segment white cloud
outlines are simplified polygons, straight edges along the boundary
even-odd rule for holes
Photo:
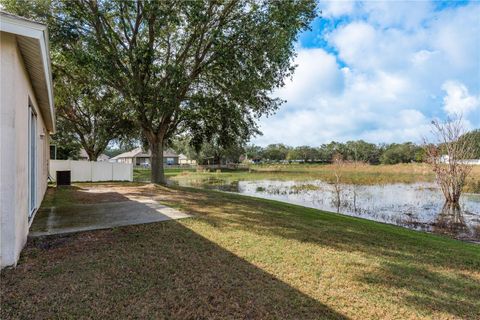
[[[337,63],[335,56],[329,54],[322,49],[301,49],[295,61],[298,66],[295,72],[293,80],[288,80],[285,86],[277,92],[278,96],[289,101],[296,101],[312,95],[323,95],[327,94],[332,95],[338,94],[342,91],[344,82],[343,75]]]
[[[395,114],[382,118],[382,126],[377,129],[367,131],[362,134],[361,138],[368,141],[381,142],[395,142],[402,141],[400,142],[408,141],[419,142],[430,132],[430,125],[428,120],[422,113],[417,110],[409,109],[404,109]]]
[[[411,61],[415,66],[420,67],[423,65],[427,64],[431,60],[434,55],[438,53],[438,51],[432,51],[424,49],[423,49],[414,53],[411,59]]]
[[[355,4],[354,1],[346,0],[338,0],[334,1],[320,1],[320,8],[322,11],[323,17],[327,17],[332,18],[339,17],[347,15],[352,14],[354,9]]]
[[[406,1],[366,1],[361,4],[368,15],[368,19],[370,23],[378,25],[382,27],[398,27],[408,29],[418,28],[424,20],[428,18],[433,8],[432,3],[425,1],[416,1],[412,6],[412,2]]]
[[[428,40],[428,35],[423,29],[416,32],[407,32],[406,30],[395,28],[383,28],[364,21],[354,21],[346,25],[337,28],[326,36],[328,43],[338,51],[338,57],[349,66],[367,72],[371,72],[379,69],[379,68],[390,71],[397,70],[402,70],[409,66],[413,57],[422,51],[430,51],[425,46]]]
[[[372,26],[364,22],[353,22],[335,31],[330,35],[328,36],[328,40],[335,46],[339,53],[339,58],[341,59],[349,65],[356,67],[369,68],[375,63],[373,51],[376,41],[376,31]]]
[[[255,142],[263,145],[271,143],[282,142],[294,145],[317,145],[335,140],[339,141],[363,139],[375,142],[393,142],[399,139],[406,140],[418,140],[422,137],[412,133],[417,132],[420,126],[428,125],[428,121],[420,111],[408,109],[402,102],[402,96],[406,95],[410,89],[408,82],[400,76],[383,72],[370,76],[353,72],[347,68],[332,70],[335,74],[341,71],[345,80],[343,92],[334,95],[328,94],[322,94],[315,90],[300,96],[290,96],[295,99],[289,99],[285,108],[281,108],[278,114],[262,121],[262,129],[264,136],[256,138]],[[292,84],[296,83],[297,74],[293,80]],[[399,125],[403,130],[396,130]],[[300,82],[304,83],[303,77]]]
[[[471,63],[476,63],[476,71],[478,76],[480,59],[479,53],[480,47],[480,3],[473,3],[468,6],[455,9],[446,10],[438,15],[437,19],[432,21],[432,46],[444,53],[446,58],[450,64],[461,70],[467,70],[473,67]]]
[[[461,83],[457,81],[450,81],[445,82],[441,88],[447,93],[443,99],[444,104],[443,109],[450,115],[460,115],[465,116],[479,107],[480,103],[480,98],[470,95],[467,87]]]
[[[348,15],[347,19],[336,20],[336,29],[320,34],[333,50],[299,48],[299,54],[296,60],[298,67],[292,80],[287,82],[286,87],[275,93],[288,101],[277,114],[260,122],[264,135],[253,141],[262,145],[279,142],[295,145],[309,144],[316,145],[334,140],[339,141],[362,139],[374,142],[384,142],[421,141],[428,131],[430,120],[447,116],[460,111],[465,114],[471,127],[480,126],[480,58],[480,4],[476,3],[440,11],[433,10],[431,3],[423,4],[407,2],[392,6],[379,3],[368,2],[352,4],[353,11],[347,8],[334,8],[332,3],[323,4],[323,10],[333,17]],[[414,17],[408,16],[409,11]]]

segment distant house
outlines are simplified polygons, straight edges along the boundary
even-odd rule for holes
[[[113,162],[126,163],[131,163],[135,166],[140,166],[149,167],[151,163],[150,160],[151,154],[150,150],[146,152],[140,147],[127,152],[123,153],[114,157],[109,160]],[[179,165],[179,156],[172,150],[168,149],[163,152],[163,160],[164,164],[169,165]]]
[[[0,267],[15,265],[26,242],[29,228],[46,192],[49,167],[49,144],[50,136],[55,130],[55,114],[47,27],[42,24],[0,11],[0,119]]]
[[[459,160],[458,162],[465,164],[474,165],[480,165],[480,159],[467,159],[465,160]],[[440,162],[443,163],[449,163],[449,156],[447,155],[442,155],[440,158]]]
[[[190,159],[185,155],[183,154],[179,154],[178,157],[180,166],[181,165],[195,165],[197,164],[196,160]]]
[[[82,148],[79,153],[79,160],[81,160],[88,161],[89,159],[87,152]],[[110,157],[102,153],[97,157],[97,161],[101,162],[105,161],[109,161]]]

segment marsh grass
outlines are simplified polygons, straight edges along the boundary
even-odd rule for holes
[[[232,171],[210,173],[202,172],[190,172],[179,175],[170,175],[173,180],[211,178],[235,180],[291,180],[302,181],[316,179],[322,180],[329,183],[335,183],[334,165],[302,164],[278,164],[276,165],[257,165],[251,166],[250,170]],[[355,165],[347,164],[339,169],[342,175],[342,183],[351,184],[367,185],[397,183],[433,182],[435,179],[435,175],[427,165],[423,164],[376,165],[358,164]],[[480,166],[475,166],[471,174],[467,180],[464,191],[480,193]]]
[[[266,166],[262,165],[260,166],[252,166],[250,171],[231,171],[218,173],[192,172],[188,174],[173,176],[176,179],[186,179],[196,177],[221,177],[225,179],[252,180],[262,180],[266,179],[283,180],[303,180],[320,179],[330,183],[334,182],[335,178],[333,165],[278,165]],[[420,181],[432,181],[434,176],[427,167],[418,165],[386,166],[370,166],[368,165],[356,166],[345,165],[340,169],[344,183],[368,184],[391,183],[410,183]]]
[[[320,187],[312,184],[298,184],[300,185],[295,185],[290,188],[291,192],[294,193],[299,193],[307,191],[315,191],[320,189]]]

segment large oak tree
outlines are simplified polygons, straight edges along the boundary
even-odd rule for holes
[[[111,124],[127,115],[141,131],[152,152],[152,182],[164,183],[163,162],[163,149],[165,144],[176,133],[186,131],[192,138],[192,143],[198,146],[215,137],[219,144],[226,147],[257,133],[256,118],[275,111],[282,101],[271,97],[271,91],[283,85],[283,80],[293,73],[294,43],[299,32],[306,28],[315,14],[315,0],[216,0],[194,1],[113,1],[88,0],[56,1],[43,0],[34,5],[27,1],[2,0],[18,11],[31,12],[38,9],[45,17],[53,36],[52,42],[62,58],[66,58],[72,67],[78,66],[93,82],[85,82],[85,77],[76,87],[74,78],[65,78],[61,100],[63,109],[67,111],[87,109],[104,116],[111,108],[102,113],[101,105],[112,97],[110,89],[115,91],[121,102],[113,108],[122,117],[112,117]],[[92,128],[89,119],[80,113],[70,121],[78,127]]]
[[[152,182],[164,183],[163,160],[163,149],[166,141],[179,131],[186,130],[193,136],[193,142],[200,143],[217,134],[221,136],[220,142],[226,145],[242,136],[246,137],[256,130],[255,118],[273,112],[282,101],[271,97],[271,91],[283,85],[283,80],[293,73],[294,42],[299,31],[307,27],[315,12],[315,2],[311,0],[281,1],[247,1],[237,0],[215,1],[113,1],[75,0],[64,4],[61,9],[64,20],[68,20],[83,41],[98,76],[107,84],[118,91],[124,101],[123,105],[148,141],[152,154]]]

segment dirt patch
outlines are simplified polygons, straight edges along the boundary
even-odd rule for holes
[[[79,190],[73,194],[73,201],[84,204],[102,203],[109,202],[114,202],[125,201],[129,199],[123,196],[123,195],[113,191],[105,192],[98,192],[98,190],[94,191],[86,190]]]
[[[141,184],[136,183],[132,184],[90,184],[80,185],[74,194],[74,201],[80,203],[88,203],[89,201],[93,203],[102,202],[116,202],[124,200],[139,199],[153,199],[157,200],[168,199],[172,197],[176,197],[185,196],[185,192],[181,192],[177,190],[167,188],[153,184],[147,183]]]
[[[91,204],[115,202],[120,202],[135,199],[151,199],[158,196],[158,191],[166,191],[170,194],[175,192],[168,192],[169,189],[160,187],[153,184],[139,183],[109,183],[93,184],[81,183],[65,187],[49,187],[42,203],[42,207],[51,207],[66,206],[74,204]]]
[[[44,201],[42,204],[43,207],[47,207],[77,204],[91,204],[127,201],[130,199],[124,195],[129,191],[132,192],[137,188],[137,185],[126,187],[117,184],[78,184],[73,186],[63,187],[51,187],[47,190]]]

